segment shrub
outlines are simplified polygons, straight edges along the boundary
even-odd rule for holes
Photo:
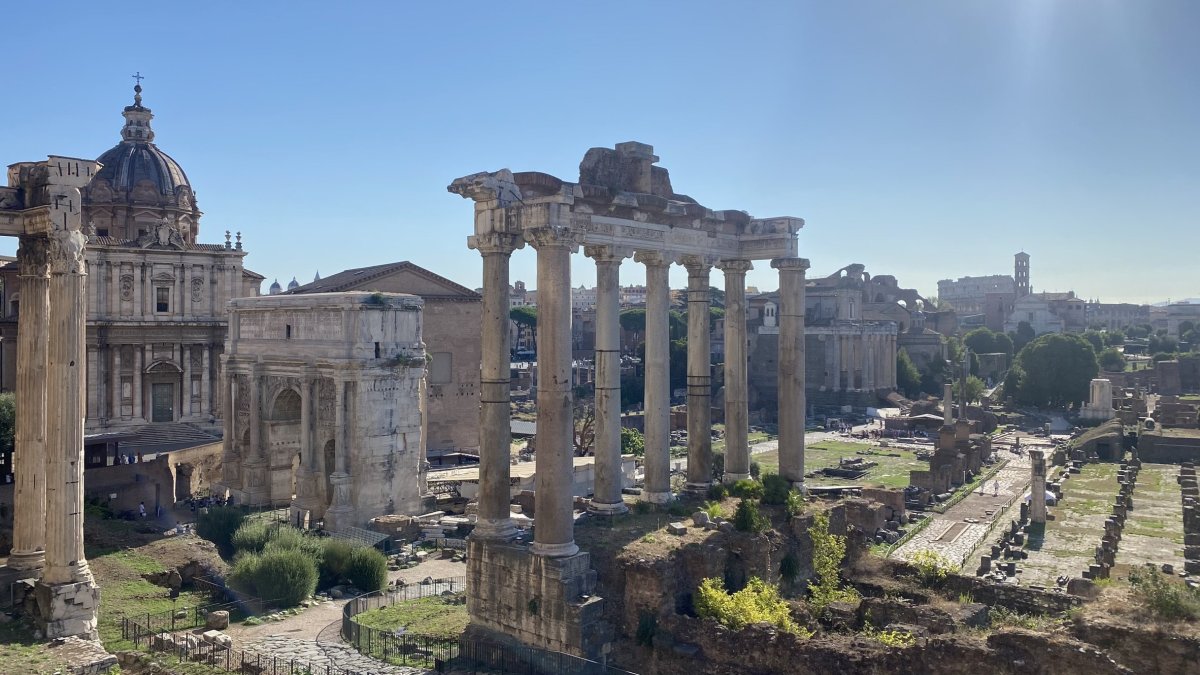
[[[935,551],[927,549],[923,549],[914,554],[908,561],[917,569],[918,578],[923,585],[930,586],[937,584],[945,580],[950,573],[956,571],[953,563]]]
[[[674,517],[685,517],[690,515],[692,511],[686,504],[678,501],[674,501],[668,505],[667,510],[668,514]]]
[[[761,499],[763,495],[763,485],[752,479],[744,479],[736,482],[730,490],[731,494],[746,499]]]
[[[232,555],[233,551],[232,537],[241,526],[245,518],[244,513],[239,509],[228,507],[212,507],[205,513],[201,513],[197,520],[196,531],[199,536],[213,542],[221,553],[226,556]]]
[[[795,490],[791,490],[787,495],[785,503],[785,509],[788,516],[793,517],[803,514],[806,507],[806,503],[802,494]]]
[[[729,492],[727,487],[722,483],[716,483],[709,487],[707,494],[707,498],[712,501],[722,501],[728,496]]]
[[[874,628],[868,621],[863,628],[863,634],[867,637],[887,646],[902,648],[912,646],[916,641],[916,636],[911,632],[899,630],[881,630]]]
[[[360,546],[353,549],[344,573],[347,580],[356,588],[365,592],[370,592],[383,589],[387,583],[387,561],[385,556],[379,551],[371,547]]]
[[[263,552],[268,552],[286,550],[298,551],[313,561],[320,570],[322,566],[325,553],[325,540],[316,536],[307,534],[293,527],[281,526],[273,530],[267,543],[264,547]]]
[[[760,478],[761,472],[761,467],[759,463],[755,461],[751,461],[749,471],[751,478],[756,479]]]
[[[733,519],[734,526],[738,531],[758,533],[766,529],[769,525],[768,520],[762,515],[756,502],[750,499],[742,499],[739,503]]]
[[[241,592],[254,596],[258,595],[256,584],[257,572],[261,558],[260,554],[243,552],[236,556],[234,563],[228,576],[228,582],[231,587]]]
[[[751,578],[746,588],[731,594],[726,593],[722,581],[717,578],[707,578],[702,581],[696,595],[695,606],[699,617],[713,619],[732,630],[739,630],[750,624],[767,622],[785,631],[810,638],[811,633],[799,626],[791,617],[787,603],[780,596],[777,588],[769,585],[757,578]]]
[[[651,512],[653,508],[652,504],[649,501],[639,500],[634,503],[633,511],[634,509],[635,514],[641,515],[645,515]]]
[[[1153,568],[1131,569],[1128,578],[1136,595],[1155,616],[1170,620],[1194,620],[1200,617],[1200,590],[1194,589],[1182,584],[1169,582]]]
[[[839,574],[841,565],[845,555],[846,537],[829,533],[829,522],[827,513],[820,513],[814,517],[813,525],[809,529],[809,534],[813,544],[813,565],[817,582],[810,585],[810,604],[818,614],[832,602],[853,602],[859,599],[858,593],[850,589],[842,589]]]
[[[723,480],[725,472],[725,457],[724,453],[714,453],[712,457],[712,480],[718,482]]]
[[[253,575],[253,584],[259,597],[285,608],[297,605],[315,591],[318,573],[316,563],[299,551],[289,550],[277,550],[261,554],[257,559]]]
[[[772,505],[781,505],[785,503],[792,488],[790,482],[779,474],[771,473],[766,473],[762,479],[762,500],[763,504]]]
[[[242,524],[232,536],[232,544],[234,549],[239,552],[261,553],[265,548],[267,543],[272,537],[276,528],[275,524],[262,520],[252,520]]]
[[[724,511],[722,505],[718,502],[708,502],[700,509],[704,512],[713,520],[724,517]]]
[[[345,573],[350,561],[354,548],[348,541],[330,538],[323,541],[324,547],[323,554],[319,569],[319,588],[327,588],[337,584],[345,577]]]

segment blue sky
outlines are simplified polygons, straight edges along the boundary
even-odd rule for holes
[[[203,212],[201,240],[220,242],[226,229],[244,232],[249,268],[285,281],[406,258],[473,288],[480,282],[480,257],[466,248],[472,205],[444,189],[453,178],[485,169],[538,170],[573,181],[585,150],[632,139],[654,145],[677,190],[712,208],[806,218],[799,245],[818,275],[854,262],[932,295],[940,278],[1011,272],[1013,252],[1030,252],[1034,290],[1068,290],[1107,301],[1154,301],[1200,295],[1200,133],[1199,2],[1024,1],[946,2],[520,2],[498,3],[313,2],[73,3],[18,3],[6,9],[7,88],[0,114],[0,163],[60,154],[94,157],[116,143],[136,70],[145,75],[145,104],[154,110],[157,143],[186,169]],[[534,282],[535,255],[529,248],[514,256],[513,278]],[[748,283],[773,290],[777,280],[765,262],[749,275]],[[576,256],[572,283],[595,284],[590,260]],[[641,281],[639,265],[623,265],[622,282]]]

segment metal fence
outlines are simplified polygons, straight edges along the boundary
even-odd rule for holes
[[[429,669],[438,672],[471,673],[510,673],[524,675],[634,675],[628,671],[565,653],[467,638],[450,639],[377,629],[358,622],[355,617],[363,612],[421,598],[461,593],[466,591],[466,577],[455,577],[368,594],[351,599],[343,609],[342,638],[362,654],[392,664]]]

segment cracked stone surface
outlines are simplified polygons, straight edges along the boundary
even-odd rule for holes
[[[245,645],[246,651],[262,655],[265,658],[274,658],[281,661],[293,659],[309,666],[323,668],[327,666],[335,667],[344,671],[352,671],[362,675],[422,675],[433,671],[417,668],[392,665],[362,655],[351,646],[340,642],[328,643],[282,635],[270,635]]]

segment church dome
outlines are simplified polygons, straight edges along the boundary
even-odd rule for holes
[[[269,295],[273,295],[280,294],[283,290],[280,284],[276,278],[269,288]]]
[[[135,88],[135,105],[125,107],[122,113],[127,122],[121,132],[122,142],[105,152],[96,160],[103,165],[93,181],[105,180],[111,189],[119,191],[131,191],[143,181],[147,181],[155,187],[160,195],[175,196],[181,187],[191,190],[186,174],[177,162],[153,143],[154,133],[150,125],[153,115],[150,109],[141,105],[141,89],[140,85]]]

